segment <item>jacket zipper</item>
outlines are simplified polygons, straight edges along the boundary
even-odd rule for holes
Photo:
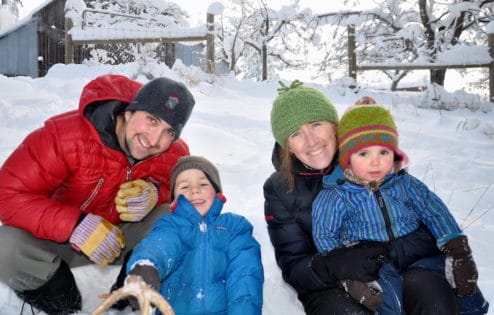
[[[89,196],[81,206],[80,209],[84,212],[85,210],[94,199],[98,193],[105,180],[103,179],[105,178],[100,178],[97,183],[96,187],[94,188]]]
[[[206,308],[205,301],[204,295],[205,297],[206,291],[205,293],[206,286],[207,270],[205,270],[208,262],[207,254],[208,250],[207,241],[208,227],[207,223],[203,220],[199,225],[200,230],[202,234],[201,236],[202,240],[202,257],[203,261],[202,266],[202,271],[200,274],[202,275],[201,288],[200,288],[202,296],[201,299],[201,304],[204,312]]]
[[[130,181],[131,180],[132,172],[131,168],[129,167],[127,168],[126,177],[126,181]]]
[[[395,239],[391,226],[391,222],[387,208],[382,195],[379,190],[380,189],[378,189],[374,191],[374,193],[377,199],[378,203],[379,206],[384,218],[387,233],[390,241]]]

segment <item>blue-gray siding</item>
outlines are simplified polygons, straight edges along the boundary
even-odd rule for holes
[[[36,19],[32,19],[21,26],[15,31],[0,36],[0,74],[9,76],[20,75],[24,75],[34,77],[38,77],[38,47],[37,26]]]

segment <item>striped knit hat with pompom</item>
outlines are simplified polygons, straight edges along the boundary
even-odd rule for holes
[[[354,153],[367,147],[377,145],[389,148],[395,153],[395,160],[400,161],[403,167],[408,161],[407,155],[398,148],[398,134],[396,125],[389,111],[383,107],[367,100],[364,101],[358,101],[346,110],[339,123],[337,132],[339,144],[339,164],[344,169],[349,168],[350,156]]]
[[[304,124],[316,121],[326,120],[338,125],[338,115],[334,106],[324,94],[314,88],[302,86],[302,82],[295,80],[289,87],[280,82],[281,87],[278,89],[279,93],[278,97],[274,100],[271,112],[271,122],[272,132],[277,143],[283,147],[285,146],[287,138],[295,131]]]

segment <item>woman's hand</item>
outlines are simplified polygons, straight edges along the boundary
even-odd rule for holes
[[[369,282],[377,279],[379,270],[384,262],[387,260],[387,251],[382,244],[378,243],[374,245],[367,245],[363,247],[338,248],[329,252],[319,253],[313,256],[311,263],[311,268],[321,280],[328,284],[333,283],[339,280],[356,280],[364,282]]]

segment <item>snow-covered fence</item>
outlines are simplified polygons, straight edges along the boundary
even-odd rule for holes
[[[124,15],[117,13],[98,10],[85,9],[75,14],[66,13],[65,22],[65,64],[74,63],[74,52],[76,47],[80,45],[93,44],[139,43],[162,42],[166,42],[172,44],[179,42],[187,42],[206,41],[206,73],[215,73],[214,52],[214,15],[210,13],[207,14],[207,26],[191,28],[183,28],[172,25],[165,28],[154,28],[139,26],[134,23],[128,23],[102,27],[87,26],[86,17],[89,14],[99,14],[112,16],[122,16],[134,20],[142,20],[143,18],[139,16]],[[167,55],[172,53],[173,57],[173,61],[166,62],[170,67],[173,63],[174,59],[174,49],[167,51]]]
[[[438,53],[436,60],[433,62],[415,61],[410,63],[398,62],[392,63],[388,62],[384,63],[358,63],[356,51],[357,49],[355,24],[354,26],[350,21],[347,26],[347,43],[348,65],[348,75],[357,83],[357,71],[378,70],[434,70],[460,68],[489,68],[489,100],[494,103],[494,20],[487,25],[488,43],[488,47],[463,46],[459,45],[450,51]],[[367,13],[361,11],[344,11],[338,12],[327,13],[316,16],[317,24],[322,25],[339,23],[342,17],[360,16]]]
[[[378,70],[423,70],[442,69],[465,68],[476,68],[485,67],[489,68],[489,98],[490,102],[494,102],[494,22],[490,22],[488,26],[488,47],[462,47],[456,51],[447,52],[447,54],[455,54],[455,56],[447,56],[449,55],[438,56],[437,61],[433,62],[393,63],[378,63],[358,64],[356,52],[355,31],[355,27],[351,25],[347,26],[348,38],[348,75],[357,82],[357,71]]]

